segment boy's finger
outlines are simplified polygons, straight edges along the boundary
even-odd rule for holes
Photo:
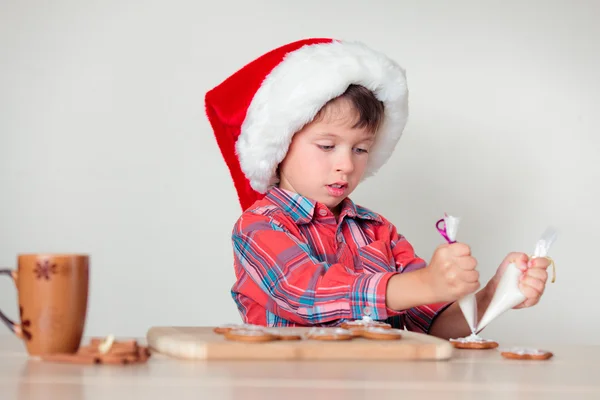
[[[448,246],[450,250],[452,255],[456,257],[468,256],[471,254],[471,250],[469,246],[463,243],[456,242]]]
[[[526,276],[521,282],[519,286],[523,288],[523,293],[527,298],[538,297],[542,295],[544,290],[545,286],[543,282],[537,279],[530,277]]]
[[[468,271],[461,271],[460,276],[460,278],[464,281],[468,283],[474,283],[479,281],[479,276],[480,278],[479,272],[475,270],[472,270]]]
[[[528,266],[530,268],[544,269],[548,268],[551,264],[549,260],[545,258],[534,258],[529,261]]]
[[[508,263],[515,263],[515,264],[519,269],[523,271],[527,269],[529,258],[527,254],[518,252],[511,252],[513,253],[509,253],[505,259]]]
[[[522,303],[516,307],[514,308],[517,309],[526,308],[531,307],[535,305],[539,302],[539,298],[528,298]]]
[[[512,262],[516,262],[518,263],[522,261],[526,263],[529,259],[528,255],[524,253],[520,252],[511,252],[505,257],[505,261],[509,262],[508,263]]]
[[[459,262],[458,264],[460,268],[467,271],[471,271],[476,269],[477,265],[477,261],[474,257],[470,256],[466,256],[468,257],[462,257]]]
[[[545,269],[535,268],[530,268],[532,269],[528,269],[524,277],[531,277],[539,280],[545,283],[547,281],[548,275],[547,271]]]
[[[528,307],[534,304],[538,301],[535,300],[541,297],[537,291],[529,286],[521,283],[520,288],[521,292],[526,296],[526,300],[523,302],[526,307]]]

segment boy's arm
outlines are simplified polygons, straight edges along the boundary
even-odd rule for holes
[[[416,332],[429,333],[433,323],[445,309],[451,306],[452,302],[439,302],[431,301],[432,296],[428,287],[420,279],[427,264],[426,261],[416,255],[414,249],[404,236],[400,235],[393,224],[388,221],[389,226],[390,240],[393,256],[398,270],[400,274],[391,281],[389,293],[394,293],[398,296],[405,296],[410,301],[406,304],[396,304],[395,299],[390,299],[390,308],[394,310],[406,310],[404,315],[403,322],[407,330]],[[414,302],[416,298],[418,302]]]
[[[393,224],[388,222],[392,252],[399,274],[390,280],[387,301],[390,307],[395,310],[406,309],[403,321],[406,329],[438,336],[454,335],[458,333],[469,335],[470,330],[457,303],[450,301],[439,302],[439,293],[435,293],[427,275],[426,262],[415,254],[414,249],[404,236],[400,235]],[[480,310],[488,307],[481,302]],[[483,300],[483,296],[479,294],[478,301]]]
[[[433,322],[440,316],[440,313],[450,307],[452,303],[444,302],[436,302],[427,294],[428,289],[424,284],[422,277],[424,270],[419,269],[395,275],[389,280],[387,294],[386,303],[389,309],[394,310],[404,310],[403,322],[407,330],[419,332],[429,333]]]
[[[386,307],[386,291],[389,280],[396,272],[385,272],[369,274],[357,274],[352,267],[340,263],[332,264],[321,262],[313,257],[308,244],[299,240],[279,223],[268,216],[250,214],[241,219],[234,229],[233,236],[234,255],[237,267],[247,274],[249,280],[240,282],[237,289],[272,312],[286,319],[300,324],[311,325],[322,324],[341,319],[358,319],[362,318],[365,307],[370,307],[372,319],[384,319],[396,313]]]

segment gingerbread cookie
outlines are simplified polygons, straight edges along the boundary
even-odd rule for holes
[[[308,339],[317,340],[331,341],[344,340],[350,340],[354,337],[353,333],[349,330],[341,328],[312,328],[307,332],[306,336]]]
[[[454,339],[450,339],[450,343],[456,348],[463,349],[492,349],[498,347],[498,343],[492,340],[484,339],[475,334],[471,334],[470,336],[462,338]]]
[[[239,341],[253,343],[259,343],[273,341],[278,340],[277,336],[270,333],[265,330],[261,329],[234,328],[230,330],[223,333],[226,339],[234,341]]]
[[[359,330],[359,335],[367,339],[378,340],[397,340],[402,338],[402,330],[389,328],[375,327],[367,327]]]
[[[500,352],[503,357],[508,359],[529,360],[546,360],[552,357],[554,354],[548,351],[531,348],[523,348],[517,347],[504,350]]]
[[[263,327],[258,325],[248,324],[225,324],[214,328],[213,330],[215,333],[222,334],[228,332],[233,329],[259,330],[263,330],[265,328]]]
[[[297,340],[302,340],[302,335],[296,332],[288,330],[289,329],[283,328],[278,329],[274,328],[267,328],[269,329],[265,329],[265,331],[275,336],[276,336],[277,339],[286,341]]]
[[[361,330],[367,328],[371,328],[392,329],[391,325],[386,323],[363,318],[362,320],[347,321],[342,323],[341,328],[354,331],[355,330]]]

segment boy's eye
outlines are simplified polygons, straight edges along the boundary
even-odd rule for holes
[[[330,150],[334,148],[334,146],[332,145],[316,145],[322,150]]]
[[[357,148],[356,147],[355,151],[360,154],[364,154],[369,152],[368,151],[367,149]]]

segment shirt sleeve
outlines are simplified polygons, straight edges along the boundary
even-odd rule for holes
[[[242,274],[249,277],[237,288],[246,296],[251,298],[271,312],[295,323],[306,325],[330,324],[341,319],[362,319],[364,308],[369,306],[372,319],[385,320],[389,315],[386,305],[386,292],[388,281],[396,272],[364,273],[356,273],[352,267],[339,263],[331,264],[320,261],[314,257],[308,244],[300,240],[276,220],[268,216],[250,214],[244,217],[236,225],[232,234],[235,261],[238,275]]]
[[[426,261],[416,255],[413,247],[402,234],[400,235],[394,225],[390,223],[390,239],[392,251],[397,268],[400,273],[405,273],[425,268],[427,265]],[[428,334],[436,317],[453,303],[444,302],[417,306],[406,310],[401,320],[407,330],[424,333]]]

